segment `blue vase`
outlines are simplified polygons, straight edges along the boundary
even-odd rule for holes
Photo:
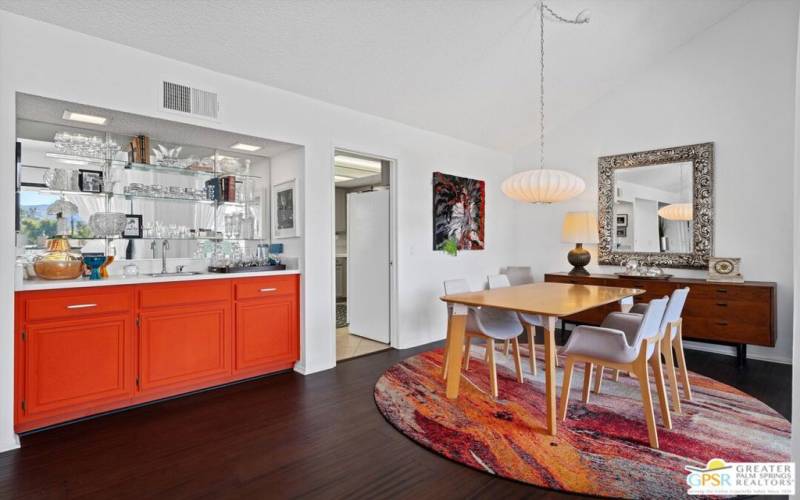
[[[101,276],[99,271],[100,267],[104,264],[106,260],[106,256],[102,254],[83,254],[83,260],[86,266],[90,269],[91,273],[89,279],[92,280],[100,280]]]

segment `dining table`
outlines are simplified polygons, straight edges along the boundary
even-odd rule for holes
[[[547,282],[529,284],[447,295],[439,298],[450,306],[447,334],[444,371],[446,379],[446,396],[450,399],[458,398],[461,376],[461,367],[466,331],[467,319],[470,308],[493,308],[537,315],[541,317],[544,334],[545,374],[545,393],[548,435],[556,436],[556,355],[555,332],[557,320],[590,309],[618,302],[623,311],[629,309],[633,297],[645,293],[643,289]]]

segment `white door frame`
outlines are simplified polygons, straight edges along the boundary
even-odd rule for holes
[[[333,324],[336,324],[336,309],[335,305],[336,285],[336,272],[335,257],[336,253],[335,222],[335,156],[336,152],[348,153],[390,162],[390,184],[389,188],[390,196],[390,292],[390,316],[389,320],[390,334],[390,347],[400,346],[398,327],[398,263],[397,258],[398,254],[397,221],[397,160],[387,156],[344,147],[332,146],[330,160],[330,174],[331,198],[334,202],[331,211],[331,226],[334,230],[330,241],[332,260],[332,285],[329,295],[330,300],[334,301],[333,314]],[[334,361],[335,359],[335,329],[334,331]]]

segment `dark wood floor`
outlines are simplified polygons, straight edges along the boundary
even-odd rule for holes
[[[500,498],[566,498],[570,496],[494,477],[453,463],[416,445],[392,428],[375,408],[372,394],[375,381],[387,366],[432,346],[404,351],[385,351],[341,363],[336,369],[306,377],[293,373],[286,373],[24,436],[21,449],[0,454],[0,498],[288,498]],[[788,418],[790,411],[791,366],[751,361],[743,372],[737,370],[731,357],[688,351],[689,368],[738,387],[766,402]]]

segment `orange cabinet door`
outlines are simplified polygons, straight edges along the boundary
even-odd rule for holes
[[[280,364],[290,364],[298,359],[299,335],[297,320],[297,301],[293,296],[237,302],[236,307],[236,371],[253,371],[258,369],[269,370]]]
[[[26,419],[44,417],[89,409],[95,406],[119,400],[128,400],[134,395],[135,374],[132,330],[128,314],[78,320],[54,321],[28,325],[25,331],[25,340],[23,344],[25,381],[23,391],[23,414]]]
[[[140,390],[144,392],[191,386],[197,388],[208,385],[214,379],[229,375],[231,371],[230,362],[230,309],[228,303],[213,303],[190,307],[177,307],[166,309],[140,312],[139,364],[140,372]]]

